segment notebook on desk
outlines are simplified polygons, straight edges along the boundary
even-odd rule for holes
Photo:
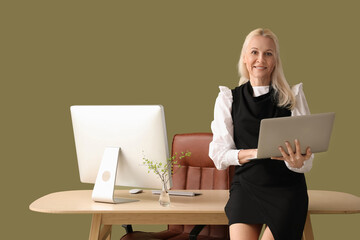
[[[284,142],[288,140],[295,152],[295,147],[294,143],[295,139],[299,140],[302,154],[306,154],[306,149],[309,145],[313,153],[323,152],[327,151],[329,144],[335,117],[335,113],[320,113],[322,114],[317,114],[298,116],[264,119],[261,121],[258,145],[257,159],[267,158],[281,156],[278,146],[282,146],[285,151],[288,152]]]

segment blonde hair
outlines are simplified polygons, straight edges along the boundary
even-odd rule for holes
[[[241,51],[240,58],[238,65],[238,69],[240,77],[239,86],[249,81],[250,79],[249,73],[243,60],[248,45],[251,39],[255,36],[263,36],[272,39],[275,45],[275,57],[276,61],[274,69],[271,76],[271,84],[274,90],[275,90],[275,94],[278,98],[278,106],[282,107],[286,107],[290,109],[293,109],[295,105],[295,97],[289,85],[286,80],[283,69],[280,57],[279,46],[279,42],[277,37],[271,30],[267,29],[258,28],[250,32],[245,39],[243,46]]]

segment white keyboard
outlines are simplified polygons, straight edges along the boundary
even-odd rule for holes
[[[191,197],[199,195],[201,195],[201,193],[194,192],[182,191],[175,191],[171,190],[170,192],[169,190],[169,195],[176,196],[187,196]],[[161,191],[162,190],[152,190],[152,194],[159,195],[160,195]]]

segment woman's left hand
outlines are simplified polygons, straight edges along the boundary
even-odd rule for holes
[[[281,160],[286,161],[289,165],[290,167],[295,168],[300,168],[304,165],[304,161],[308,160],[311,157],[312,153],[310,147],[307,147],[306,152],[306,154],[301,154],[300,142],[296,139],[295,142],[295,153],[293,150],[291,145],[287,140],[285,143],[286,146],[289,154],[286,153],[282,146],[279,147],[279,151],[280,151],[283,157],[272,157],[271,159],[277,160]]]

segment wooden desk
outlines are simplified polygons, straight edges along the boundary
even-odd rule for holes
[[[195,191],[203,194],[195,197],[187,197],[171,196],[171,205],[168,207],[162,207],[158,202],[159,196],[152,194],[150,190],[145,190],[142,194],[130,195],[127,190],[115,190],[115,197],[138,199],[141,201],[121,204],[95,203],[91,198],[92,190],[81,190],[79,191],[70,191],[53,193],[45,196],[37,200],[30,205],[30,209],[34,211],[46,213],[71,214],[93,214],[89,240],[100,239],[106,239],[105,237],[111,229],[111,225],[132,224],[195,224],[216,225],[221,224],[226,225],[228,221],[224,212],[224,207],[228,198],[228,190],[199,190]],[[104,225],[102,232],[100,231],[101,225]]]
[[[77,191],[69,191],[53,193],[38,199],[30,205],[30,209],[37,212],[61,214],[93,214],[89,240],[102,239],[110,239],[112,225],[131,224],[185,224],[194,225],[198,224],[209,225],[226,225],[228,221],[224,211],[224,207],[228,199],[228,190],[196,190],[203,194],[195,197],[183,197],[175,196],[171,197],[171,205],[168,207],[161,207],[158,202],[159,195],[152,195],[151,191],[145,191],[141,194],[133,195],[129,194],[127,190],[119,190],[115,191],[115,197],[138,199],[141,201],[122,204],[110,204],[93,202],[91,198],[91,190],[81,190]],[[326,191],[309,190],[309,213],[305,226],[303,240],[314,240],[310,217],[310,214],[325,214],[360,213],[360,198],[350,194],[338,192]]]

